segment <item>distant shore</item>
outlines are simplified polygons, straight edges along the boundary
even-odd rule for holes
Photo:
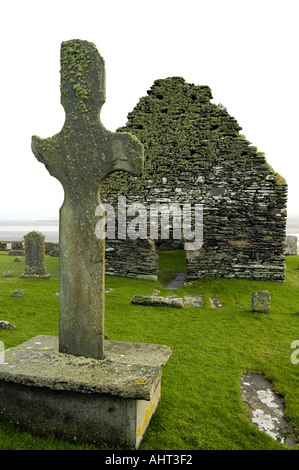
[[[25,235],[31,231],[37,231],[42,233],[45,237],[45,241],[50,242],[59,242],[59,220],[19,220],[21,221],[13,220],[4,220],[0,222],[0,241],[21,241]]]
[[[0,220],[0,241],[21,241],[25,235],[31,231],[38,231],[45,235],[45,242],[59,242],[59,220],[45,220],[23,221],[10,221]],[[298,236],[298,251],[299,249],[299,215],[290,215],[287,220],[287,224],[286,231],[287,235]]]

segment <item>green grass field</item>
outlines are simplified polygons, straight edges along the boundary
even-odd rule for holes
[[[160,282],[136,280],[107,276],[106,287],[116,289],[106,294],[105,326],[108,339],[113,340],[165,344],[172,348],[172,355],[162,371],[162,396],[139,450],[191,450],[195,449],[216,450],[277,450],[287,448],[260,431],[247,420],[245,406],[241,399],[239,380],[243,372],[263,373],[272,383],[275,391],[282,395],[285,406],[285,414],[295,431],[299,432],[299,365],[291,362],[291,343],[299,338],[299,280],[299,256],[287,257],[286,281],[282,283],[227,279],[205,279],[177,289],[178,297],[191,293],[204,293],[204,307],[177,309],[166,307],[159,308],[130,304],[132,295],[150,295],[158,288],[164,296],[172,292],[164,288],[165,283],[173,277],[173,271],[184,270],[184,259],[181,253],[160,252]],[[59,291],[58,258],[46,257],[46,267],[52,278],[39,280],[19,279],[24,270],[24,257],[19,264],[5,252],[0,252],[0,320],[7,320],[16,326],[15,330],[0,330],[0,340],[4,342],[5,348],[13,347],[39,334],[58,335],[59,297],[53,294]],[[0,450],[39,449],[97,449],[90,445],[75,445],[53,438],[43,438],[35,437],[0,419]],[[267,314],[254,313],[251,309],[251,292],[266,289],[271,292],[271,312]],[[211,309],[208,295],[217,295],[226,306],[222,309]],[[11,291],[17,288],[23,289],[25,295],[19,299],[11,297]],[[9,269],[14,270],[14,278],[2,278],[2,272]]]

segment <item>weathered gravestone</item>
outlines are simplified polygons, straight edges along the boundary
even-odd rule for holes
[[[298,250],[297,246],[298,242],[298,237],[296,236],[288,235],[286,236],[284,254],[287,255],[297,255]]]
[[[104,62],[94,45],[85,41],[74,40],[63,43],[61,49],[61,100],[66,113],[65,124],[59,133],[48,139],[32,137],[32,148],[35,156],[63,186],[65,195],[64,202],[60,210],[60,243],[59,338],[47,336],[38,336],[18,347],[6,351],[5,361],[8,366],[0,364],[0,414],[38,434],[58,434],[62,438],[93,442],[102,445],[137,448],[159,400],[161,385],[161,367],[170,357],[171,351],[167,346],[136,343],[126,343],[104,340],[104,241],[96,237],[95,230],[98,219],[95,214],[100,201],[99,194],[101,184],[107,175],[116,170],[126,170],[137,176],[142,174],[143,150],[138,140],[129,134],[118,134],[107,131],[100,122],[99,112],[105,100],[105,78]]]
[[[271,295],[269,291],[265,290],[260,290],[262,291],[256,291],[252,293],[251,304],[252,310],[256,312],[263,313],[268,313],[270,312],[271,300]]]
[[[25,273],[20,277],[25,278],[47,278],[51,276],[46,272],[45,261],[45,236],[39,232],[33,231],[24,236],[25,252]]]

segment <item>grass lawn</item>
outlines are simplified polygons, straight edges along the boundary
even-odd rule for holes
[[[137,280],[106,276],[106,287],[116,289],[106,294],[105,326],[108,339],[114,340],[166,344],[172,349],[172,356],[162,370],[162,396],[139,450],[193,450],[197,449],[216,450],[263,450],[286,449],[283,445],[258,430],[247,420],[245,406],[241,400],[239,380],[243,372],[263,373],[272,383],[275,391],[283,396],[285,407],[285,415],[295,430],[299,431],[299,365],[291,362],[291,343],[299,338],[299,280],[299,256],[287,257],[286,281],[282,283],[227,279],[204,279],[177,289],[178,297],[191,293],[203,293],[205,306],[179,309],[133,305],[129,302],[133,295],[150,295],[158,288],[163,296],[172,292],[162,287],[173,277],[173,271],[185,271],[183,256],[169,252],[160,252],[160,282]],[[16,326],[15,330],[0,330],[0,340],[4,342],[5,348],[13,347],[39,334],[58,335],[59,297],[53,294],[59,291],[58,264],[60,259],[46,256],[46,267],[52,278],[39,280],[19,279],[24,270],[24,257],[18,264],[4,252],[0,252],[0,320],[7,320]],[[0,419],[0,450],[35,449],[97,449],[90,445],[73,445],[54,438],[41,438],[33,436]],[[251,292],[264,289],[271,291],[271,314],[259,314],[251,311]],[[209,302],[209,295],[217,295],[226,306],[222,309],[211,309]],[[16,287],[24,290],[24,298],[14,298],[9,295]],[[14,278],[2,278],[2,272],[9,269],[14,270]]]

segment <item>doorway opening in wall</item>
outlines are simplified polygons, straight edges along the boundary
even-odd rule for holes
[[[158,279],[160,283],[166,287],[173,288],[178,287],[184,284],[186,277],[186,253],[183,247],[179,245],[175,250],[172,244],[163,242],[160,246],[157,246],[158,250],[159,262]]]

